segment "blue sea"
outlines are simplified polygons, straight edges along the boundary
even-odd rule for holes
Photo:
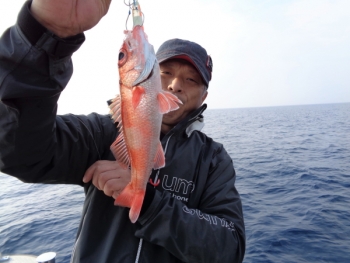
[[[237,175],[236,184],[242,198],[246,228],[247,248],[244,263],[262,262],[266,263],[311,262],[350,262],[350,103],[334,104],[232,109],[210,110],[205,111],[205,132],[224,145],[233,160]],[[0,173],[0,251],[4,254],[31,254],[38,255],[44,252],[53,251],[57,252],[56,263],[69,262],[72,249],[81,213],[84,196],[82,188],[76,186],[58,185],[42,185],[26,184]]]

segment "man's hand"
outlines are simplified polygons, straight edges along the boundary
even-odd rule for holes
[[[107,12],[110,6],[111,0],[33,0],[31,7],[31,12],[36,19],[44,26],[58,36],[63,38],[76,35],[94,27]]]
[[[91,165],[87,170],[83,178],[83,182],[86,183],[92,180],[92,182],[98,189],[103,191],[107,196],[112,196],[115,200],[120,193],[131,180],[131,173],[129,169],[125,169],[116,161],[98,161]]]

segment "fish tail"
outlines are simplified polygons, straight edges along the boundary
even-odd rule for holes
[[[115,200],[114,204],[120,206],[126,207],[130,207],[129,216],[130,219],[132,223],[136,222],[139,216],[142,206],[144,198],[145,192],[144,190],[135,191],[131,184],[128,184],[125,188]]]
[[[145,191],[137,191],[139,192],[135,193],[129,213],[129,217],[132,223],[135,223],[139,217],[143,202],[145,193]]]
[[[129,183],[124,189],[118,196],[115,200],[114,204],[120,206],[127,207],[131,207],[133,201],[134,195],[134,190],[131,184]]]

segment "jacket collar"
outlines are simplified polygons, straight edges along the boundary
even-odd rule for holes
[[[199,107],[199,108],[192,112],[176,125],[170,132],[172,134],[184,131],[186,132],[187,137],[190,137],[193,132],[196,131],[200,131],[204,126],[204,118],[202,114],[206,109],[207,108],[207,104],[203,104],[203,105]]]

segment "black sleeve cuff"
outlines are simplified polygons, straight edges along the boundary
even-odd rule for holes
[[[45,33],[50,35],[58,41],[54,49],[51,50],[53,56],[62,57],[68,56],[72,54],[77,50],[78,50],[81,45],[85,40],[85,37],[83,33],[70,37],[65,38],[61,38],[57,36],[48,30],[35,19],[30,12],[30,8],[32,1],[26,1],[20,11],[17,19],[17,23],[19,27],[30,43],[34,46]]]
[[[140,217],[145,213],[151,204],[154,198],[156,191],[154,187],[152,185],[148,184],[147,183],[146,191],[142,207],[140,213]]]

